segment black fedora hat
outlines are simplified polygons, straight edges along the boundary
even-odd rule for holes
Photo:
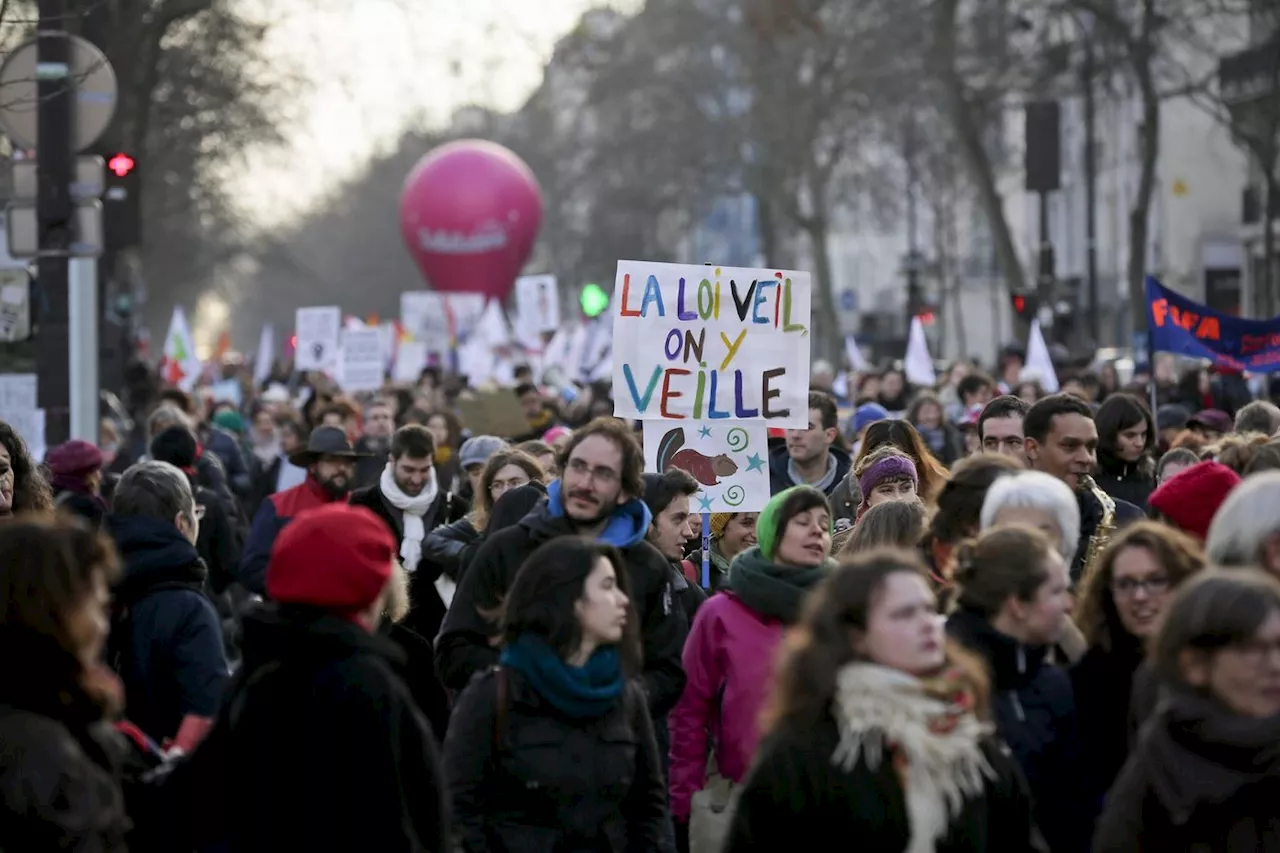
[[[356,452],[343,430],[332,426],[320,426],[311,432],[305,449],[293,452],[288,458],[291,464],[301,467],[307,467],[324,456],[359,458],[371,455]]]

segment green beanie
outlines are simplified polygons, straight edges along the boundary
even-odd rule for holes
[[[244,419],[240,413],[229,409],[222,409],[213,416],[212,420],[214,424],[238,435],[243,433],[244,429]]]
[[[793,510],[785,518],[783,514],[784,506],[789,502],[796,503],[792,498],[807,493],[816,499],[806,509],[816,506],[829,506],[825,496],[820,490],[808,485],[801,485],[789,488],[773,496],[758,516],[756,526],[757,543],[763,556],[768,560],[773,560],[786,523],[801,510]]]

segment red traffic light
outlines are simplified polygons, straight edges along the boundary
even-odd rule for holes
[[[1019,314],[1024,313],[1026,306],[1026,300],[1024,295],[1017,295],[1013,297],[1013,309]]]
[[[135,168],[136,162],[132,157],[124,153],[117,153],[108,160],[107,165],[108,169],[119,178],[125,177]]]
[[[935,320],[934,312],[930,310],[926,310],[916,315],[924,326],[929,326],[933,324]]]

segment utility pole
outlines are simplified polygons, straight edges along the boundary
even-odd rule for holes
[[[39,243],[38,270],[38,403],[45,413],[46,445],[51,447],[68,439],[70,432],[71,383],[69,308],[69,250],[72,242],[75,207],[70,193],[75,173],[72,146],[74,82],[70,73],[70,45],[67,35],[67,0],[38,0],[37,114],[39,141],[37,154]]]
[[[1097,204],[1096,108],[1094,86],[1095,68],[1095,55],[1091,34],[1078,27],[1084,52],[1081,71],[1083,94],[1084,130],[1084,153],[1086,225],[1086,277],[1089,306],[1089,327],[1092,344],[1095,350],[1102,346],[1102,333],[1097,260],[1096,208]]]
[[[909,330],[914,315],[919,313],[923,304],[923,297],[920,284],[920,254],[919,249],[917,199],[918,175],[916,145],[916,131],[912,120],[908,119],[904,128],[904,148],[907,176],[906,199],[907,236],[908,242],[905,270],[907,286],[907,312],[906,323]]]

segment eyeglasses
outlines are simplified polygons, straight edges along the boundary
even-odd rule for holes
[[[1280,657],[1280,639],[1267,641],[1263,640],[1253,639],[1232,644],[1229,648],[1234,651],[1248,664],[1252,666],[1260,666],[1269,659],[1269,653]]]
[[[495,480],[490,485],[490,493],[495,498],[509,490],[523,486],[531,481],[527,478],[513,478],[508,480]]]
[[[1158,575],[1145,578],[1124,578],[1112,581],[1111,588],[1114,595],[1120,597],[1133,597],[1140,591],[1144,592],[1149,595],[1160,595],[1166,593],[1170,587],[1170,582],[1167,576]]]
[[[568,471],[580,476],[589,476],[603,484],[608,485],[618,481],[621,477],[617,472],[610,468],[602,466],[593,468],[582,460],[576,458],[569,461],[567,467]]]

